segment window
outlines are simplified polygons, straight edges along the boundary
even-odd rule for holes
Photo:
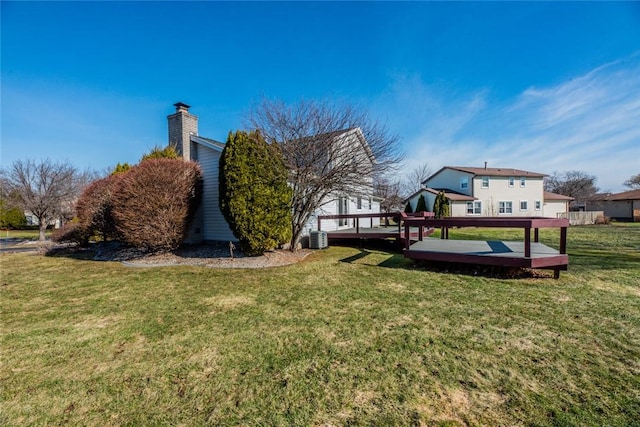
[[[368,209],[371,210],[372,210],[372,200],[370,197],[368,200]]]
[[[512,214],[512,201],[500,201],[499,204],[499,213],[502,214]]]
[[[348,198],[344,197],[340,197],[338,200],[338,215],[344,215],[348,214]],[[338,221],[338,225],[341,226],[347,226],[348,224],[348,219],[346,218],[339,218]]]
[[[535,203],[535,209],[536,211],[540,211],[541,209],[541,202],[540,200],[536,200]]]
[[[520,201],[520,211],[527,211],[528,209],[528,201],[524,200],[522,201]]]
[[[479,201],[475,201],[471,202],[467,202],[466,204],[467,208],[467,214],[470,215],[480,215],[481,213],[481,202]]]
[[[509,187],[514,187],[515,178],[513,177],[509,177],[509,179],[508,183]]]
[[[460,180],[460,189],[467,189],[468,187],[469,182],[468,181],[468,177],[461,177]]]
[[[489,178],[488,176],[484,176],[483,178],[482,176],[482,188],[489,188]]]
[[[520,187],[525,187],[526,182],[526,178],[524,177],[520,177]]]
[[[363,198],[359,197],[357,199],[357,209],[360,210],[362,209],[362,199]]]

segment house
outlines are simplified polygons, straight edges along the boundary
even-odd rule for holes
[[[429,177],[422,183],[424,187],[404,200],[415,210],[420,195],[424,195],[428,209],[432,211],[435,199],[438,193],[443,191],[449,203],[451,217],[470,216],[553,217],[568,212],[568,203],[572,198],[543,191],[545,174],[509,168],[487,168],[485,163],[485,167],[469,167],[445,166]]]
[[[197,161],[201,166],[203,177],[203,198],[202,203],[196,214],[186,241],[192,243],[203,241],[231,241],[236,240],[223,215],[219,208],[219,199],[218,176],[220,156],[225,147],[225,143],[198,135],[198,117],[189,112],[189,105],[180,102],[175,104],[176,111],[167,117],[168,125],[169,144],[175,146],[180,156],[186,160]],[[317,216],[322,215],[380,213],[380,200],[373,196],[373,185],[372,180],[369,187],[363,188],[356,194],[335,194],[330,196],[317,212],[310,217],[303,235],[307,235],[312,231],[317,230]],[[355,144],[362,149],[363,155],[370,157],[370,151],[360,128],[354,128],[332,132],[332,136],[340,139],[342,144]],[[352,227],[352,219],[337,219],[323,222],[322,229],[328,231]],[[379,226],[379,220],[375,219],[369,226]]]
[[[589,203],[590,210],[603,211],[605,216],[612,219],[627,221],[640,221],[640,188],[633,190],[612,194],[602,194],[594,200]]]
[[[29,210],[26,210],[23,212],[25,217],[27,226],[39,226],[40,223],[37,217]],[[59,217],[49,221],[47,227],[57,229],[61,227],[63,223],[63,218]]]

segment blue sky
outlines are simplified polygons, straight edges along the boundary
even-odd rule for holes
[[[597,177],[597,184],[602,190],[623,191],[623,181],[640,172],[640,3],[548,2],[321,2],[1,2],[1,163],[4,167],[18,158],[68,160],[78,167],[105,170],[119,162],[135,163],[150,148],[167,143],[166,116],[174,111],[172,104],[180,100],[192,106],[191,112],[199,116],[200,135],[224,141],[228,132],[243,127],[242,115],[262,96],[293,101],[305,98],[348,100],[366,108],[403,140],[407,169],[426,161],[434,171],[445,165],[511,167],[546,173],[582,170]]]

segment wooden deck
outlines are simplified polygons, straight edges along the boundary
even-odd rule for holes
[[[405,243],[405,239],[407,235],[403,228],[401,229],[397,226],[379,226],[381,227],[365,228],[359,228],[361,229],[352,228],[329,231],[327,233],[328,240],[351,239],[392,239],[401,240],[404,248]],[[413,241],[418,241],[420,238],[420,228],[416,227],[409,228],[409,238]],[[423,237],[430,235],[435,231],[432,229],[423,229],[422,234]]]
[[[513,267],[550,269],[554,270],[554,277],[559,278],[560,271],[566,271],[568,267],[568,256],[566,252],[566,238],[569,221],[565,219],[543,218],[474,218],[462,217],[460,218],[427,219],[408,219],[404,221],[405,227],[420,225],[428,225],[441,228],[441,239],[421,239],[417,242],[412,244],[405,244],[405,256],[411,259],[493,265]],[[449,240],[449,229],[455,227],[497,227],[522,228],[524,232],[523,241],[518,242],[464,240]],[[560,228],[560,240],[559,249],[554,249],[539,242],[539,228]],[[532,229],[534,234],[532,242],[531,235]]]
[[[568,256],[566,251],[567,231],[570,222],[566,219],[530,217],[505,218],[487,217],[452,217],[435,219],[432,212],[409,215],[399,212],[390,214],[353,214],[318,216],[318,230],[321,230],[322,220],[347,219],[355,226],[327,232],[328,241],[360,239],[395,239],[404,256],[411,259],[528,268],[554,270],[554,277],[559,279],[560,271],[566,271],[568,267]],[[503,227],[523,229],[523,242],[503,241],[461,240],[449,240],[449,229],[463,227]],[[555,249],[539,242],[539,228],[556,228],[560,230],[559,249]],[[374,226],[374,218],[390,218],[395,225],[389,226]],[[438,226],[441,230],[441,239],[428,238]],[[369,226],[360,227],[360,221]]]
[[[327,215],[318,217],[318,230],[322,229],[322,221],[326,220],[345,219],[350,220],[356,226],[348,228],[342,228],[337,230],[327,231],[327,237],[330,241],[360,239],[394,239],[398,242],[400,251],[409,242],[415,242],[427,236],[431,235],[435,230],[431,227],[424,226],[404,227],[403,219],[408,215],[397,212],[396,213],[378,214],[359,214]],[[373,218],[379,218],[382,223],[384,219],[390,219],[395,225],[383,226],[385,225],[374,226]],[[418,215],[411,216],[411,218],[426,218],[432,216],[432,213],[422,213]],[[369,226],[360,227],[361,222]]]
[[[546,268],[566,270],[568,263],[568,254],[562,254],[557,250],[540,243],[532,242],[530,248],[530,256],[525,256],[525,242],[484,241],[470,240],[447,240],[428,238],[410,245],[410,249],[404,251],[404,255],[412,259],[425,260],[507,266],[527,268]]]

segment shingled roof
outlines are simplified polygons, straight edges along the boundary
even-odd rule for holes
[[[445,169],[452,169],[472,174],[475,176],[514,176],[519,177],[521,176],[542,178],[548,175],[545,174],[511,168],[495,168],[473,167],[445,166],[433,175],[435,175]]]
[[[609,193],[596,195],[598,200],[609,201],[617,201],[636,200],[640,200],[640,189],[636,189],[618,193],[613,194]]]

